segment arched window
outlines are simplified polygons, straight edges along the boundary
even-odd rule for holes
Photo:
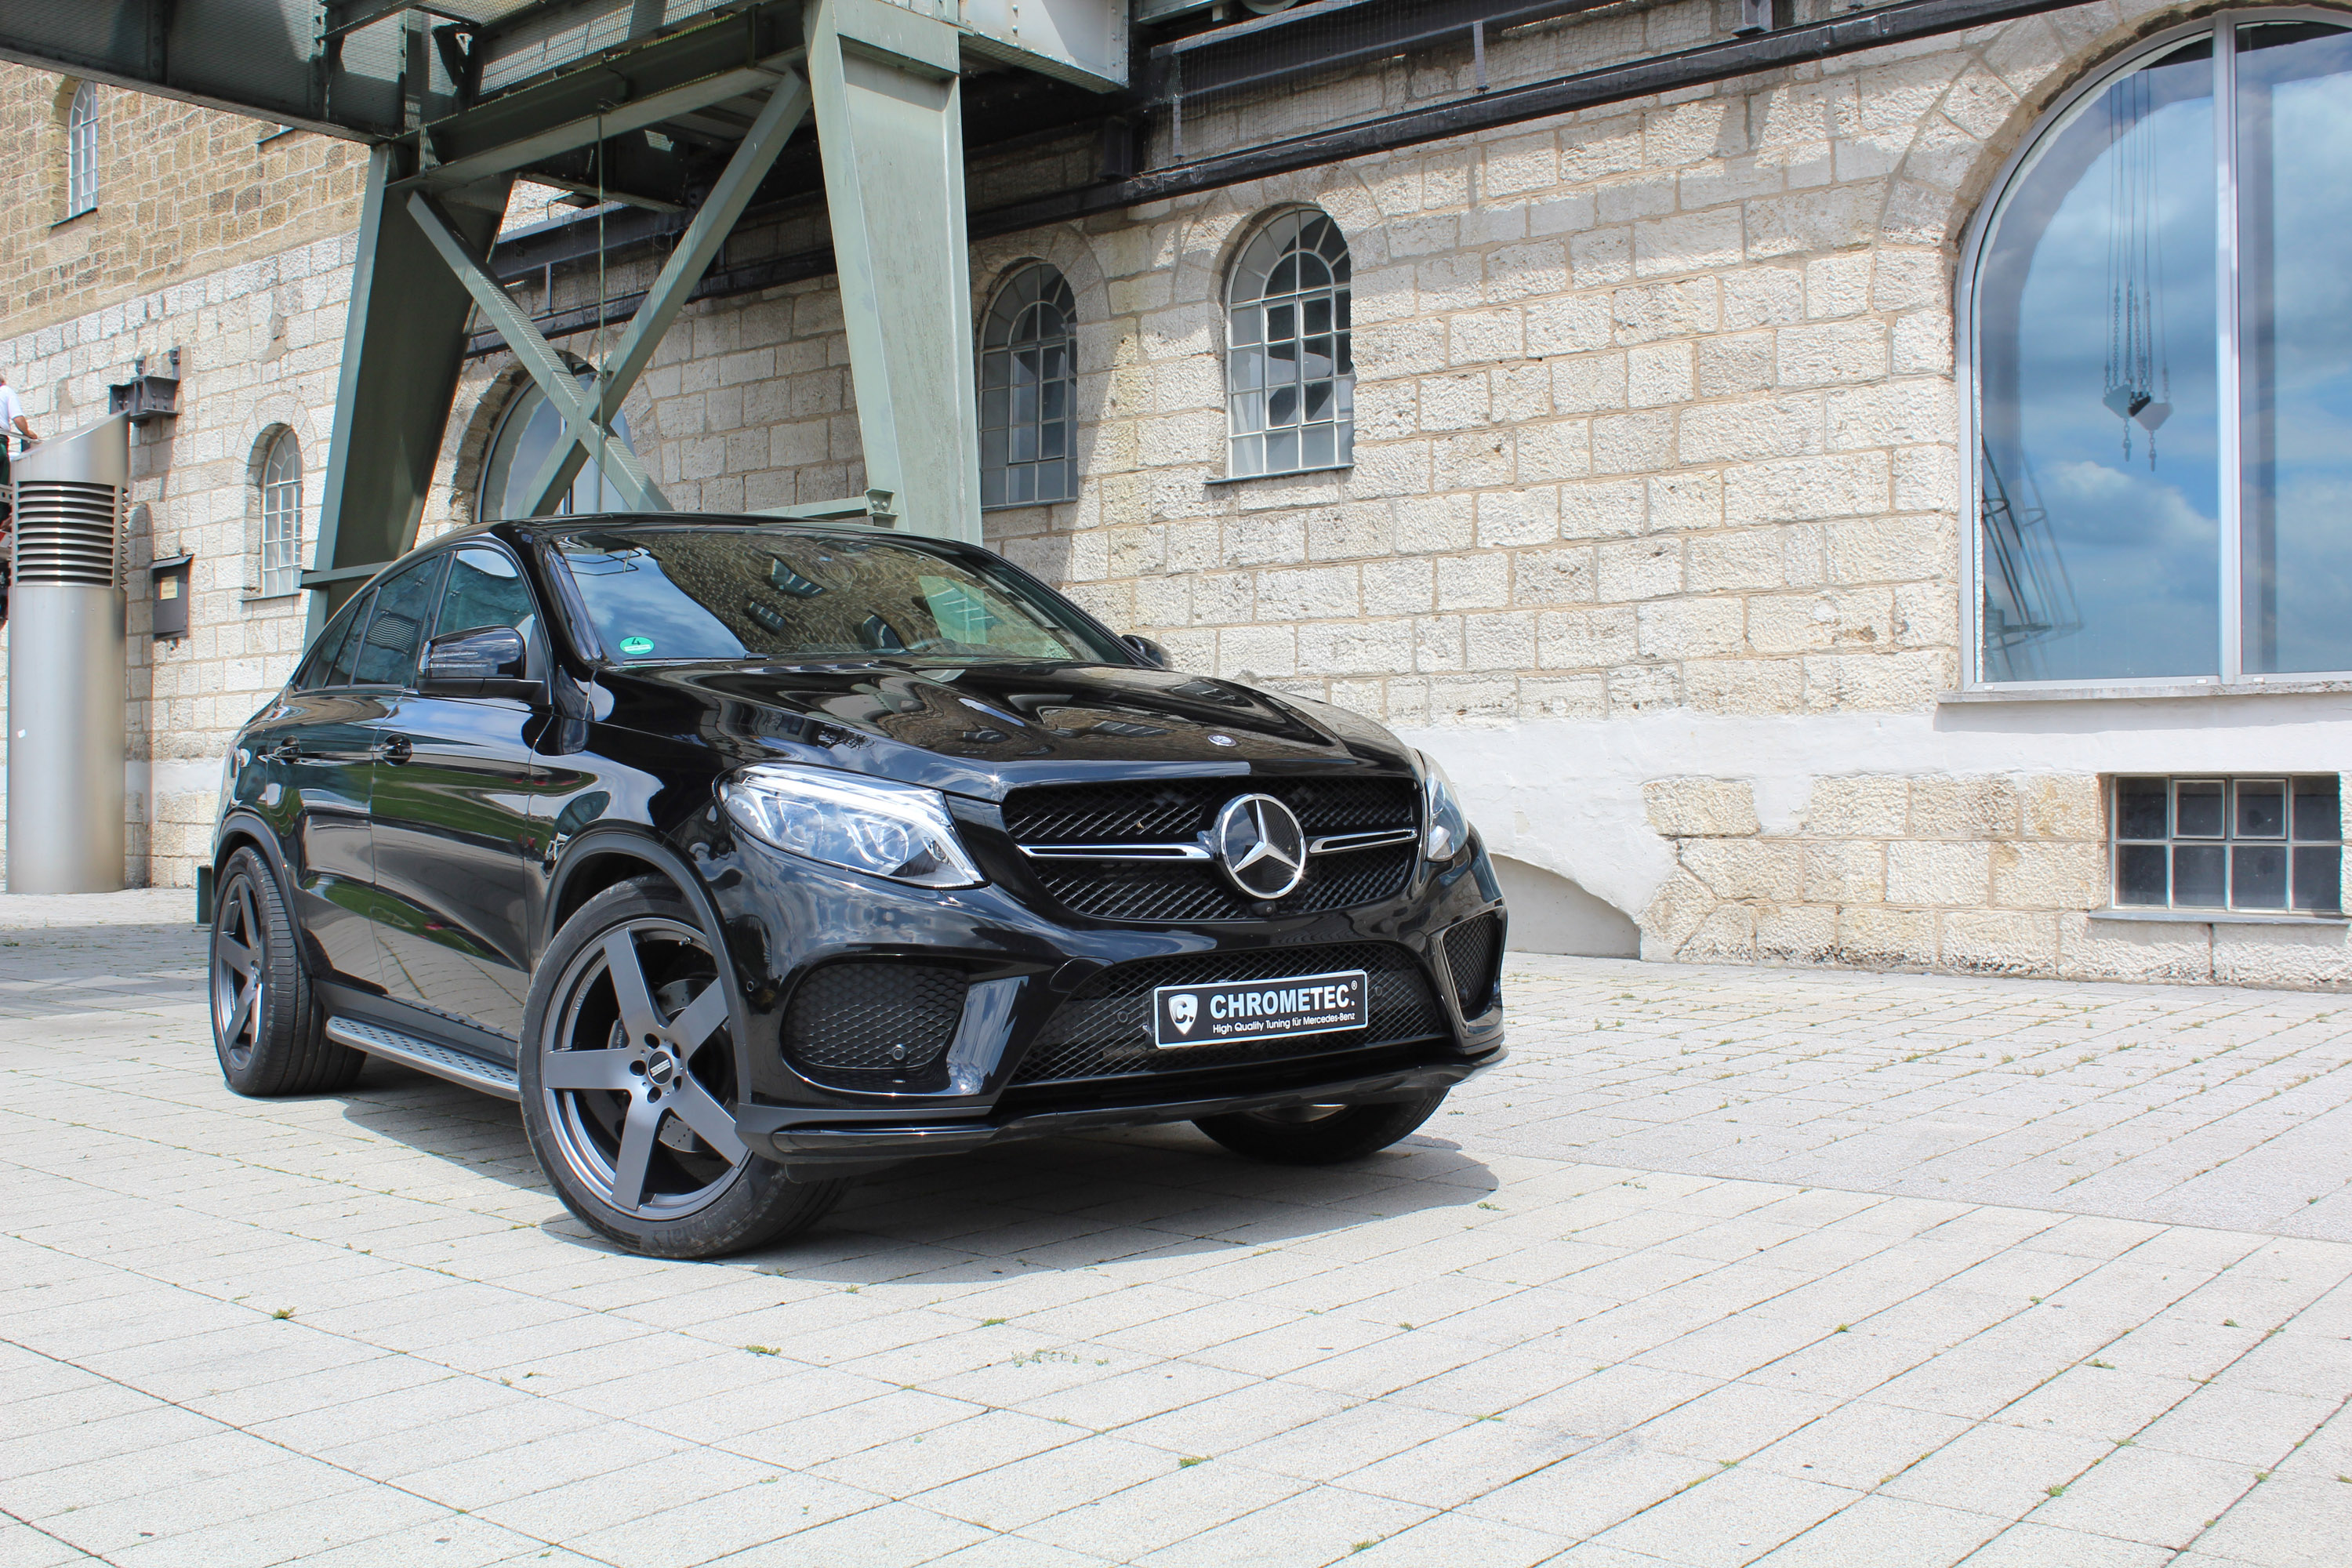
[[[1973,363],[1975,679],[1985,681],[2218,681],[2352,671],[2352,274],[2340,262],[2352,230],[2352,30],[2271,13],[2163,37],[2060,107],[2016,159],[1976,236],[1963,279]]]
[[[484,468],[477,519],[481,521],[529,516],[530,488],[565,427],[561,415],[534,383],[525,386],[501,417]],[[584,460],[570,489],[551,510],[553,515],[570,515],[628,510],[619,491],[595,467],[593,458]],[[614,445],[629,447],[627,420],[616,412],[611,427]],[[595,384],[593,373],[583,372],[577,376],[583,391],[593,396]]]
[[[1267,225],[1244,247],[1230,283],[1228,386],[1231,476],[1241,477],[1341,467],[1352,463],[1352,376],[1349,255],[1345,239],[1328,215],[1302,209],[1279,216]]]
[[[96,83],[86,81],[79,85],[71,101],[68,118],[68,217],[95,209],[98,199],[98,112]]]
[[[303,503],[301,458],[298,438],[291,430],[281,427],[270,440],[260,468],[261,529],[260,533],[260,595],[267,596],[293,594],[299,587]]]
[[[1075,306],[1071,290],[1057,269],[1041,261],[1020,266],[998,290],[983,324],[981,358],[981,464],[983,507],[1024,506],[1076,499],[1075,444]]]

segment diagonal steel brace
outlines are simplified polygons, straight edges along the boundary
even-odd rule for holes
[[[572,431],[593,433],[597,423],[592,404],[582,393],[571,371],[477,256],[464,244],[435,204],[421,193],[410,195],[407,205],[412,218],[494,325]],[[625,443],[605,442],[604,458],[605,475],[632,510],[655,512],[671,510]]]
[[[528,515],[545,515],[570,489],[601,426],[605,430],[648,363],[665,332],[681,310],[810,106],[810,87],[798,74],[787,74],[772,89],[725,169],[692,218],[606,363],[593,425],[571,421],[526,489]]]

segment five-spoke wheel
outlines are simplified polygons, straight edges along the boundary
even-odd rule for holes
[[[567,922],[541,963],[528,1010],[521,1076],[525,1125],[542,1167],[573,1212],[597,1230],[635,1249],[670,1258],[715,1256],[778,1238],[821,1218],[846,1184],[835,1182],[796,1184],[746,1147],[735,1131],[731,1106],[738,1097],[736,1049],[730,1024],[729,984],[692,913],[674,888],[651,879],[617,885],[593,897]]]
[[[364,1067],[365,1056],[325,1038],[323,1012],[313,995],[289,910],[270,867],[253,847],[240,847],[222,865],[215,901],[208,974],[208,989],[216,1052],[226,1080],[236,1093],[257,1095],[332,1091],[349,1085]]]

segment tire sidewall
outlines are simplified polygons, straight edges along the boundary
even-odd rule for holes
[[[576,958],[621,923],[644,917],[677,921],[711,940],[687,900],[663,881],[644,879],[614,885],[593,896],[568,920],[538,963],[529,995],[517,1058],[523,1126],[536,1159],[565,1206],[592,1229],[631,1250],[656,1257],[692,1258],[718,1257],[769,1241],[812,1205],[828,1206],[845,1183],[792,1184],[781,1167],[753,1152],[737,1170],[728,1188],[698,1211],[676,1219],[651,1220],[617,1210],[592,1192],[572,1170],[547,1118],[541,1087],[545,1034],[550,1016],[562,1003],[557,990]],[[731,966],[724,949],[713,949],[719,984],[730,984]]]
[[[270,867],[249,845],[235,851],[226,865],[217,893],[205,952],[205,999],[216,1057],[227,1085],[239,1095],[262,1096],[283,1092],[298,1075],[299,1062],[315,1053],[322,1020],[314,1003],[288,903]],[[235,1061],[224,1037],[215,995],[215,944],[238,887],[250,884],[260,930],[255,936],[261,953],[263,991],[252,1047],[241,1066]]]

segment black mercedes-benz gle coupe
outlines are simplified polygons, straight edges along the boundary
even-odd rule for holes
[[[709,1257],[776,1240],[814,1222],[861,1173],[1023,1136],[1186,1121],[1240,1154],[1297,1164],[1349,1160],[1393,1143],[1429,1118],[1453,1084],[1501,1058],[1504,911],[1494,871],[1441,770],[1374,723],[1341,709],[1170,669],[1156,644],[1119,635],[999,555],[873,527],[690,516],[505,522],[438,539],[386,569],[332,616],[286,688],[239,731],[226,765],[215,838],[209,990],[219,1062],[238,1093],[323,1092],[348,1086],[372,1054],[520,1101],[530,1145],[564,1203],[624,1247],[666,1257]]]

